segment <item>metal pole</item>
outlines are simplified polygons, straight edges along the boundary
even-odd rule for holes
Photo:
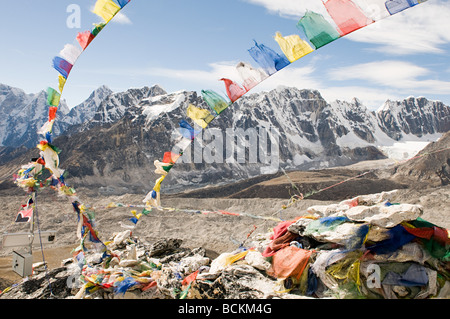
[[[33,213],[31,218],[30,229],[30,241],[29,252],[32,256],[32,250],[34,238],[34,217],[36,213],[37,215],[37,207],[36,194],[36,190],[33,190],[32,194],[33,208]]]

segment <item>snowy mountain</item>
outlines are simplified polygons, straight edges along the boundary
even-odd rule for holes
[[[48,119],[48,113],[47,94],[44,90],[35,94],[26,94],[23,90],[0,84],[0,146],[10,147],[15,148],[20,146],[24,146],[30,148],[35,146],[42,138],[36,133]],[[55,136],[61,135],[64,132],[71,126],[83,123],[91,119],[98,106],[112,91],[103,86],[93,92],[86,101],[70,110],[64,100],[61,101],[57,115],[58,119],[53,127]]]
[[[426,142],[434,141],[443,133],[449,130],[450,120],[449,107],[440,102],[427,100],[423,98],[409,98],[399,102],[388,101],[377,111],[370,111],[356,98],[350,102],[336,101],[329,103],[323,99],[318,91],[281,87],[268,92],[245,95],[222,113],[203,131],[196,127],[200,133],[165,180],[166,190],[180,190],[193,185],[200,186],[232,181],[285,169],[315,169],[349,164],[364,160],[384,158],[389,148],[400,142],[412,140]],[[152,87],[134,88],[123,92],[113,93],[105,87],[99,88],[87,101],[61,117],[65,132],[53,142],[64,151],[60,155],[61,165],[69,174],[69,179],[76,187],[80,185],[99,188],[104,191],[122,193],[125,189],[129,191],[146,192],[158,176],[154,171],[154,159],[162,160],[164,152],[171,151],[180,139],[180,120],[186,120],[192,124],[186,114],[189,103],[202,108],[209,108],[196,92],[183,91],[168,93],[157,85]],[[17,96],[17,100],[26,105],[36,97],[22,94],[16,89],[11,89],[8,94]],[[5,99],[0,99],[2,113]],[[1,136],[7,135],[1,126]],[[22,123],[29,123],[31,119],[24,119]],[[45,94],[41,92],[41,99],[45,99]]]

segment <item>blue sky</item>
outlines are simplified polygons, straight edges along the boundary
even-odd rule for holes
[[[109,24],[78,59],[70,75],[62,96],[71,108],[86,99],[93,90],[104,84],[114,91],[123,91],[131,87],[159,84],[167,91],[212,89],[220,93],[226,92],[220,77],[227,77],[240,82],[234,67],[240,60],[256,65],[247,51],[253,44],[254,39],[282,53],[273,37],[278,30],[284,35],[297,34],[305,38],[295,25],[307,9],[314,11],[324,10],[320,0],[168,0],[162,1],[133,0]],[[338,99],[348,101],[357,96],[369,109],[377,109],[387,99],[401,99],[411,96],[423,96],[450,105],[450,13],[449,0],[429,0],[429,1],[382,20],[335,41],[288,66],[260,84],[250,92],[273,89],[280,85],[319,90],[327,101]],[[75,39],[78,32],[92,29],[92,24],[102,20],[91,12],[96,0],[71,1],[67,0],[17,0],[3,1],[0,13],[0,26],[3,31],[0,55],[0,83],[23,89],[28,93],[36,93],[50,86],[57,88],[57,72],[51,67],[51,61],[66,44],[77,44]],[[68,28],[67,21],[71,14],[66,10],[72,3],[80,6],[80,28]]]

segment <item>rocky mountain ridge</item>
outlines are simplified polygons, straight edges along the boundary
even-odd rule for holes
[[[172,170],[165,182],[171,191],[178,191],[194,185],[200,186],[234,181],[266,173],[272,173],[282,168],[287,170],[296,169],[304,170],[325,168],[385,157],[379,147],[410,139],[433,139],[450,129],[450,108],[441,102],[411,97],[402,101],[388,101],[376,111],[370,111],[356,98],[350,102],[336,101],[329,103],[316,90],[302,90],[295,88],[280,87],[269,92],[249,94],[238,100],[213,121],[185,152],[181,160]],[[147,191],[157,176],[154,172],[153,160],[161,160],[164,152],[171,151],[179,134],[179,122],[184,119],[190,121],[186,114],[187,105],[192,104],[204,108],[208,107],[201,96],[195,92],[184,91],[169,93],[156,86],[130,89],[125,92],[113,93],[105,87],[100,88],[82,105],[71,110],[63,111],[60,119],[62,134],[53,142],[64,151],[60,154],[61,167],[67,170],[70,180],[75,186],[80,185],[97,188],[104,192]],[[235,148],[244,147],[245,161],[239,161],[236,149],[230,149],[231,138]],[[24,162],[29,155],[25,154],[22,159],[16,159],[13,163]],[[5,109],[4,102],[8,98],[0,98],[1,110]],[[21,94],[24,103],[31,103]],[[41,92],[41,100],[45,100],[45,94]]]

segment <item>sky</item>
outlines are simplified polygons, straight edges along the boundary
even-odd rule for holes
[[[132,0],[129,4],[116,16],[81,55],[73,67],[62,95],[70,108],[85,100],[96,88],[105,85],[116,92],[158,84],[168,92],[209,89],[225,95],[225,87],[219,79],[226,77],[241,83],[235,67],[240,60],[257,66],[248,53],[255,40],[282,54],[274,38],[275,32],[281,32],[283,36],[297,34],[306,39],[303,33],[295,26],[307,10],[326,14],[320,0],[166,0],[162,1],[144,0]],[[248,93],[272,90],[281,85],[318,90],[327,101],[339,100],[350,101],[356,96],[368,109],[376,110],[387,100],[399,100],[412,96],[439,100],[450,106],[450,0],[430,0],[421,4],[356,31],[325,46],[298,60],[261,83]],[[36,93],[49,87],[57,88],[58,73],[51,65],[52,58],[58,55],[65,44],[76,44],[76,33],[92,29],[93,24],[102,20],[92,12],[96,0],[25,0],[3,1],[0,11],[0,27],[3,31],[0,47],[0,83],[22,89],[27,93]]]

